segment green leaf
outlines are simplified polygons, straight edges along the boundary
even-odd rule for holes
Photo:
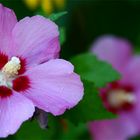
[[[66,31],[65,27],[60,27],[59,32],[60,30],[60,34],[59,41],[60,39],[60,44],[63,45],[63,44],[66,40]]]
[[[8,137],[6,140],[46,140],[63,140],[72,139],[81,140],[81,138],[86,137],[87,139],[87,135],[89,138],[88,130],[85,124],[79,124],[79,126],[78,127],[74,125],[70,122],[66,120],[62,119],[59,117],[54,116],[48,113],[48,128],[46,129],[41,129],[38,124],[37,121],[33,120],[34,121],[28,121],[23,124],[17,133],[13,136]],[[2,139],[0,140],[4,140],[6,139]]]
[[[80,75],[83,80],[86,80],[90,82],[93,82],[96,87],[102,87],[106,85],[104,84],[111,82],[115,80],[118,80],[120,78],[120,74],[115,70],[113,69],[111,65],[106,62],[102,61],[98,59],[97,58],[96,56],[90,53],[85,53],[87,54],[82,54],[71,59],[71,61],[74,65],[75,67],[75,71]]]
[[[114,118],[117,116],[113,114],[112,113],[107,111],[104,107],[97,91],[97,88],[96,90],[92,83],[85,81],[84,84],[85,92],[84,99],[74,108],[70,110],[65,112],[65,114],[60,117],[62,117],[69,120],[75,124],[78,124],[82,122],[87,122],[95,120],[108,119]]]
[[[28,121],[24,123],[19,130],[15,135],[16,140],[42,140],[46,139],[47,135],[47,130],[45,130],[41,129],[36,121]]]
[[[87,124],[81,123],[77,126],[70,122],[71,121],[63,120],[65,124],[65,127],[63,127],[63,131],[61,135],[60,140],[82,140],[80,139],[86,140],[90,140],[90,135],[88,129]]]
[[[140,135],[136,136],[135,136],[128,139],[129,140],[140,140]]]
[[[53,21],[55,21],[59,19],[61,17],[67,14],[67,12],[65,10],[64,12],[54,13],[49,16],[49,19]]]
[[[36,120],[30,121],[25,122],[20,128],[18,132],[14,135],[16,137],[14,137],[15,139],[13,140],[46,140],[44,139],[53,140],[59,138],[61,133],[62,133],[62,131],[60,123],[58,118],[53,116],[50,114],[48,114],[48,128],[44,129],[41,129]]]

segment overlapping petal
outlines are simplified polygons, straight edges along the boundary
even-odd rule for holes
[[[120,38],[117,38],[113,36],[104,36],[100,38],[93,44],[92,49],[93,53],[96,54],[99,58],[108,62],[113,65],[113,67],[117,69],[120,72],[122,72],[124,67],[126,66],[131,57],[132,50],[131,49],[131,44],[127,41]]]
[[[139,90],[140,89],[139,85],[140,81],[140,71],[139,73],[140,67],[140,57],[139,56],[136,56],[132,57],[132,58],[129,62],[127,66],[126,66],[124,70],[123,79],[122,78],[121,82],[126,84],[133,85],[134,88]]]
[[[0,4],[0,51],[2,51],[4,53],[11,53],[9,52],[9,48],[10,46],[12,51],[12,42],[11,38],[12,34],[12,31],[14,27],[17,22],[17,21],[16,17],[14,13],[11,9],[4,7]]]
[[[45,18],[41,16],[35,16],[30,18],[28,17],[27,17],[18,22],[14,28],[12,34],[12,39],[14,40],[15,46],[14,50],[13,51],[13,55],[20,56],[26,59],[29,66],[30,65],[34,65],[42,63],[50,59],[56,58],[58,57],[60,48],[59,43],[59,37],[58,39],[59,34],[57,25],[48,19]]]
[[[57,59],[55,60],[51,60],[41,65],[37,66],[32,69],[31,69],[24,74],[30,78],[31,82],[31,89],[29,89],[26,93],[22,93],[25,95],[30,99],[32,100],[35,105],[39,108],[52,113],[55,115],[59,115],[63,113],[67,109],[69,109],[76,105],[82,98],[83,94],[83,86],[79,76],[73,72],[73,65],[66,61],[61,59]]]
[[[92,138],[92,139],[97,140],[124,140],[129,138],[134,135],[138,133],[137,127],[136,129],[134,122],[130,119],[130,118],[125,115],[126,116],[122,116],[116,119],[110,120],[96,121],[89,124],[90,134],[91,132]]]
[[[0,98],[0,137],[6,137],[10,134],[12,134],[16,132],[20,126],[24,121],[29,119],[33,115],[35,108],[34,110],[34,106],[32,102],[22,95],[19,95],[21,94],[15,92],[12,96],[5,98]]]

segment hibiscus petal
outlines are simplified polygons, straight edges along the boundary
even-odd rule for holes
[[[92,136],[94,140],[124,140],[133,136],[138,133],[137,129],[136,129],[135,125],[130,118],[125,116],[122,116],[116,119],[110,120],[97,121],[93,122],[92,121],[89,125],[89,128],[91,135]]]
[[[6,137],[10,134],[11,134],[15,133],[23,122],[28,119],[32,116],[35,109],[33,103],[22,95],[18,93],[12,93],[14,94],[9,97],[5,98],[0,98],[0,137]]]
[[[113,36],[104,36],[100,38],[93,44],[93,45],[92,49],[93,53],[97,55],[101,60],[104,60],[108,62],[113,65],[113,67],[117,69],[118,71],[122,72],[123,70],[123,69],[131,57],[131,52],[132,52],[130,43],[127,41],[120,38],[117,38]]]
[[[2,4],[0,4],[0,51],[5,52],[3,53],[8,53],[9,51],[9,49],[7,48],[11,47],[12,43],[11,40],[12,30],[14,27],[17,21],[16,17],[13,11],[10,9],[2,6]]]
[[[31,71],[34,69],[37,71],[43,70],[43,71],[44,73],[42,73],[38,74],[40,75],[36,75],[36,73],[32,73],[32,75],[36,76],[40,76],[38,77],[43,78],[44,76],[44,74],[45,72],[45,74],[50,75],[60,75],[69,74],[73,73],[74,68],[72,64],[69,62],[62,59],[54,59],[49,61],[43,65],[41,65],[34,67]],[[30,72],[30,71],[31,70],[27,71]]]
[[[82,98],[83,94],[83,86],[78,75],[74,73],[73,72],[73,65],[68,62],[64,60],[58,59],[54,60],[51,60],[48,62],[35,67],[34,68],[27,71],[26,75],[30,78],[31,82],[31,88],[23,94],[32,100],[35,105],[39,108],[45,110],[46,112],[50,112],[54,114],[55,115],[59,115],[63,113],[67,109],[71,108],[77,104]]]
[[[140,78],[140,71],[139,73],[140,67],[140,57],[139,56],[136,56],[132,57],[132,58],[129,62],[127,66],[125,67],[124,74],[122,75],[124,75],[122,80],[121,81],[122,83],[132,85],[136,88],[139,88]]]
[[[139,118],[140,114],[140,110],[139,112],[140,108],[140,101],[139,103],[140,95],[140,87],[135,93],[135,104],[134,108],[129,115],[130,115],[131,119],[132,117],[135,122],[139,130],[140,133],[140,126],[139,124],[140,120],[140,116]]]
[[[44,62],[50,59],[58,57],[60,48],[59,43],[59,37],[58,39],[59,34],[57,25],[48,19],[45,18],[41,16],[34,16],[30,18],[28,17],[27,17],[18,22],[13,30],[13,39],[15,43],[15,50],[14,55],[22,56],[22,57],[27,59],[27,63],[30,65],[37,64]]]

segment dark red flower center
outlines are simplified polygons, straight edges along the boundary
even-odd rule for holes
[[[2,69],[4,65],[8,62],[8,56],[0,52],[0,69]]]
[[[18,75],[19,75],[23,74],[26,70],[26,60],[21,57],[19,57],[21,66],[20,70],[18,71]]]
[[[110,111],[114,113],[117,113],[121,111],[128,111],[132,109],[134,105],[135,100],[134,91],[132,87],[128,85],[122,85],[117,82],[116,82],[109,84],[107,87],[107,88],[101,90],[101,97],[106,108]]]
[[[13,81],[13,89],[16,91],[21,92],[19,91],[24,91],[30,88],[30,81],[28,77],[26,76],[21,76],[19,77],[14,80]]]
[[[8,88],[5,86],[0,86],[0,97],[2,98],[12,95],[12,90]]]
[[[30,88],[30,80],[27,76],[23,75],[26,70],[26,60],[20,57],[16,57],[16,56],[9,59],[8,56],[2,53],[0,53],[0,97],[2,98],[7,97],[12,95],[12,89],[18,92],[21,92],[26,90]]]

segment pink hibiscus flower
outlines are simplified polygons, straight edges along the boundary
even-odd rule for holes
[[[117,114],[119,115],[116,119],[108,120],[95,121],[90,123],[89,125],[89,129],[92,136],[95,140],[126,140],[126,139],[135,135],[138,134],[139,130],[140,117],[140,101],[139,103],[140,95],[140,76],[139,72],[140,68],[140,57],[138,56],[132,56],[132,52],[130,43],[127,41],[120,38],[118,38],[111,36],[104,36],[100,38],[93,44],[92,52],[98,56],[100,60],[104,60],[110,63],[114,68],[120,72],[122,76],[121,80],[118,81],[110,84],[101,90],[100,94],[103,101],[104,105],[108,110]]]
[[[61,59],[57,59],[60,49],[58,35],[59,37],[58,27],[51,21],[41,16],[27,17],[18,22],[15,15],[13,11],[0,5],[0,137],[5,137],[9,135],[15,133],[22,123],[24,121],[30,118],[33,114],[35,110],[35,106],[39,108],[54,115],[59,115],[63,113],[67,109],[69,109],[76,105],[82,98],[83,94],[83,86],[79,76],[73,72],[74,68],[72,64],[66,61]]]

